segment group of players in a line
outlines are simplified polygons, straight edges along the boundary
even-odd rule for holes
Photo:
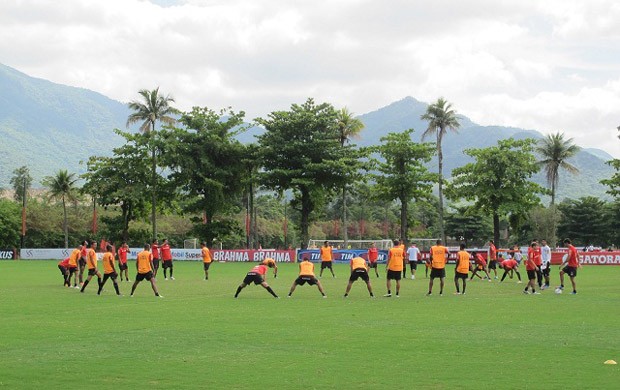
[[[520,252],[517,248],[509,258],[502,260],[492,240],[489,243],[489,263],[477,252],[470,253],[465,250],[465,245],[461,244],[457,255],[454,280],[457,295],[466,294],[467,280],[476,277],[483,279],[477,272],[484,272],[490,282],[489,268],[493,270],[497,279],[497,267],[504,270],[500,282],[515,272],[521,284],[519,268],[522,259]],[[97,294],[99,295],[108,279],[112,279],[116,293],[120,295],[117,279],[113,246],[107,243],[103,256],[104,272],[103,279],[97,268],[96,242],[92,242],[89,246],[86,242],[79,248],[74,249],[70,256],[58,264],[63,275],[64,285],[70,287],[71,276],[74,276],[74,285],[77,289],[77,278],[79,272],[81,281],[82,260],[88,268],[88,276],[79,290],[83,293],[93,276],[97,276],[99,288]],[[155,281],[160,255],[164,260],[164,274],[167,281],[166,270],[170,268],[170,279],[174,280],[172,273],[172,259],[168,242],[164,240],[162,247],[158,249],[156,240],[152,245],[145,244],[143,251],[138,253],[136,263],[137,276],[131,291],[132,296],[138,284],[144,280],[149,281],[156,296],[160,297]],[[413,280],[421,253],[414,243],[406,251],[404,244],[395,239],[394,246],[389,250],[386,266],[387,276],[385,297],[392,297],[392,280],[395,280],[395,296],[400,297],[401,276],[406,277],[405,256],[408,259]],[[535,288],[537,280],[540,290],[549,286],[551,251],[543,239],[541,249],[536,241],[531,243],[525,262],[528,280],[524,293],[540,294]],[[348,297],[353,283],[359,279],[365,281],[370,296],[375,297],[368,273],[373,267],[378,278],[378,249],[372,244],[368,251],[368,261],[359,256],[350,260],[350,274],[344,297]],[[434,279],[440,278],[440,288],[439,295],[443,295],[446,274],[445,270],[450,252],[438,239],[435,246],[431,246],[429,260],[425,263],[430,271],[429,286],[427,296],[432,295]],[[268,268],[274,268],[274,277],[277,277],[277,264],[273,259],[267,258],[260,264],[252,267],[238,287],[234,298],[249,284],[262,285],[275,299],[279,297],[268,284],[266,278]],[[577,250],[568,239],[563,241],[568,247],[568,252],[560,268],[560,289],[564,289],[564,273],[569,275],[573,289],[572,294],[576,294],[575,279],[579,265]],[[323,287],[314,272],[314,264],[305,258],[299,264],[299,274],[291,286],[288,297],[292,295],[298,285],[316,285],[323,297],[326,297]],[[326,240],[320,251],[321,257],[320,277],[325,269],[329,269],[335,279],[335,274],[332,267],[333,257],[333,249]],[[127,260],[128,246],[124,241],[118,251],[121,282],[124,273],[128,282]],[[212,261],[209,250],[205,243],[201,243],[201,251],[206,281],[209,276],[208,272]]]

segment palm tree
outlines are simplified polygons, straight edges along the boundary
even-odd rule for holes
[[[44,186],[48,188],[48,196],[52,199],[61,200],[63,208],[64,217],[63,224],[65,243],[65,248],[68,248],[68,228],[66,202],[69,201],[75,201],[77,198],[77,189],[75,186],[77,179],[74,173],[69,174],[67,170],[59,170],[55,176],[47,176],[43,178],[42,183]]]
[[[362,121],[354,117],[354,114],[352,113],[345,107],[337,112],[337,124],[339,131],[339,140],[342,147],[353,138],[359,137],[359,134],[364,127],[364,125]],[[348,244],[348,226],[347,215],[346,192],[347,183],[344,183],[342,188],[343,222],[343,231],[344,247],[347,248]]]
[[[567,162],[566,160],[574,156],[579,152],[580,148],[573,143],[573,139],[564,139],[564,134],[559,132],[555,134],[550,134],[540,140],[536,150],[543,158],[537,163],[544,168],[548,184],[551,186],[551,205],[555,205],[555,199],[557,187],[559,183],[559,171],[561,167],[571,173],[575,174],[579,172],[578,168]]]
[[[442,140],[448,129],[456,132],[460,125],[459,121],[457,117],[456,111],[452,109],[452,105],[443,98],[439,98],[436,102],[428,106],[426,112],[421,117],[422,120],[428,121],[428,127],[422,135],[422,139],[434,133],[436,134],[436,143],[438,159],[438,166],[439,180],[438,184],[439,196],[439,221],[440,237],[445,243],[443,213],[443,167]]]
[[[176,120],[172,115],[180,112],[169,104],[175,101],[170,95],[164,96],[159,94],[159,86],[151,91],[143,89],[138,92],[142,97],[142,101],[133,101],[128,103],[128,107],[135,112],[128,116],[127,127],[134,123],[141,122],[140,131],[151,136],[152,141],[155,134],[155,126],[157,121],[170,125],[174,124]],[[157,165],[156,150],[154,143],[151,143],[152,173],[151,181],[152,197],[152,225],[153,239],[157,239],[156,209],[157,199],[157,176],[156,169]]]

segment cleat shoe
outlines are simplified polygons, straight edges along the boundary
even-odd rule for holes
[[[171,275],[170,280],[174,280],[176,279],[172,276]]]
[[[525,294],[528,295],[530,294],[529,291],[526,290],[522,292]]]
[[[390,293],[386,294],[385,293],[384,297],[390,297],[393,295]]]
[[[534,295],[541,295],[541,293],[537,291],[532,294]]]

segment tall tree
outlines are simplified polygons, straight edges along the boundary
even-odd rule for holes
[[[177,114],[178,110],[170,105],[175,100],[169,95],[164,96],[159,93],[159,87],[151,91],[144,89],[139,91],[143,101],[132,101],[127,105],[134,112],[128,116],[127,127],[135,123],[142,122],[140,126],[140,131],[149,137],[151,154],[151,192],[152,198],[151,213],[152,231],[153,239],[157,238],[156,206],[157,208],[157,149],[155,145],[156,135],[156,124],[158,121],[164,124],[171,125],[176,121],[173,115]]]
[[[547,181],[551,188],[551,205],[555,204],[556,193],[559,182],[559,173],[560,169],[564,169],[571,173],[575,174],[580,171],[573,165],[565,161],[577,154],[580,148],[574,144],[572,138],[565,139],[564,134],[559,132],[555,134],[550,134],[541,140],[536,148],[536,152],[543,158],[537,163],[545,169]]]
[[[338,111],[337,112],[337,123],[340,139],[340,143],[343,148],[346,144],[350,142],[352,138],[357,138],[364,127],[364,125],[362,121],[354,117],[354,114],[345,107]],[[344,247],[348,247],[348,225],[347,194],[347,185],[351,183],[345,182],[342,187],[342,204],[343,208],[342,212],[343,228],[343,233]]]
[[[437,176],[429,172],[424,164],[430,162],[436,146],[430,143],[417,143],[411,140],[411,136],[414,130],[410,129],[400,133],[391,133],[380,139],[382,144],[372,150],[379,153],[383,160],[374,160],[374,167],[380,173],[372,175],[376,182],[376,189],[382,198],[389,201],[400,200],[400,237],[405,243],[408,238],[408,205],[410,200],[426,198],[430,195],[433,182],[437,181]]]
[[[421,119],[428,121],[428,127],[423,134],[422,138],[435,134],[436,136],[436,143],[438,162],[438,171],[439,177],[438,181],[439,201],[439,229],[441,238],[445,240],[444,224],[443,220],[444,216],[443,195],[443,164],[442,141],[448,129],[456,132],[460,125],[456,111],[452,109],[452,105],[443,98],[439,98],[436,102],[428,106],[426,112],[421,117]]]
[[[348,174],[352,171],[358,169],[357,157],[350,153],[350,146],[341,147],[336,118],[336,110],[328,103],[316,104],[313,99],[308,99],[303,105],[293,104],[289,111],[277,111],[270,113],[267,119],[259,118],[255,120],[266,129],[265,133],[258,136],[263,171],[261,181],[265,187],[278,191],[293,190],[293,198],[291,205],[300,212],[301,247],[305,248],[308,244],[310,219],[314,210],[334,188],[341,188]]]
[[[70,173],[66,170],[60,170],[53,176],[47,176],[43,178],[42,183],[44,186],[48,188],[48,194],[49,198],[61,201],[63,208],[63,220],[64,242],[65,248],[68,248],[68,233],[67,212],[66,205],[67,201],[73,201],[77,200],[78,190],[75,185],[78,179],[74,173]]]
[[[31,187],[32,183],[32,178],[30,174],[29,168],[26,166],[21,166],[13,171],[13,175],[10,180],[10,184],[12,185],[14,192],[13,198],[17,201],[22,203],[28,192]]]
[[[472,208],[491,214],[493,219],[493,235],[495,242],[499,243],[499,231],[500,217],[507,217],[514,214],[524,215],[533,207],[541,203],[538,194],[545,194],[545,189],[530,180],[531,176],[540,170],[533,154],[533,146],[535,142],[533,139],[515,140],[511,138],[506,140],[500,140],[495,147],[466,149],[464,153],[474,158],[474,162],[467,164],[452,171],[453,180],[446,188],[447,197],[454,200],[463,199],[474,202]]]
[[[558,233],[563,237],[569,237],[574,238],[574,245],[591,245],[603,246],[607,244],[606,239],[609,223],[606,217],[606,202],[595,197],[587,196],[575,200],[567,199],[560,203],[558,207],[562,214],[558,229]]]

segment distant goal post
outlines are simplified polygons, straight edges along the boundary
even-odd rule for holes
[[[198,247],[198,239],[196,238],[193,238],[189,239],[185,239],[184,242],[184,249],[197,249]]]

